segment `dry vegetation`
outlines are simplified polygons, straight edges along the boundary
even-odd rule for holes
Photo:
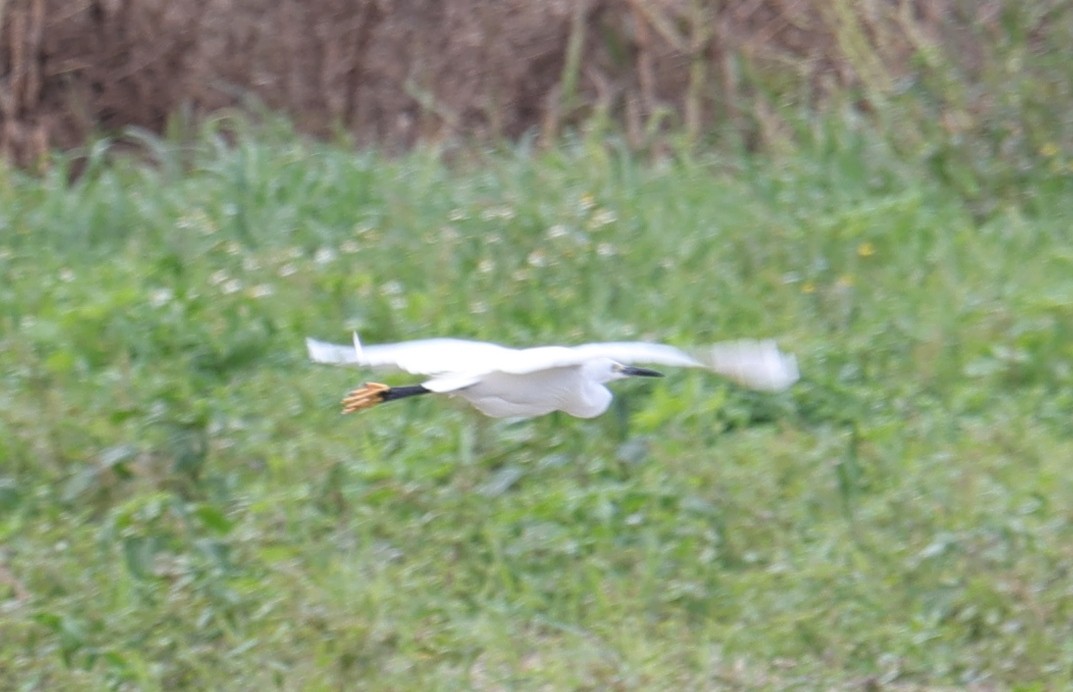
[[[359,142],[389,151],[447,138],[514,138],[531,131],[553,140],[563,128],[596,116],[620,124],[634,147],[651,146],[657,133],[684,130],[692,139],[719,129],[730,130],[750,145],[771,145],[789,136],[784,110],[830,102],[833,93],[865,112],[875,112],[909,89],[924,90],[946,132],[957,134],[993,117],[997,106],[984,97],[949,88],[952,82],[1000,81],[1001,75],[987,74],[1002,56],[1009,14],[1044,47],[1065,3],[1041,1],[1026,9],[1008,1],[920,0],[737,0],[553,0],[537,3],[520,0],[358,0],[184,0],[0,0],[0,153],[27,165],[51,148],[74,147],[96,132],[114,133],[132,125],[161,134],[177,114],[199,118],[225,108],[258,104],[287,113],[302,131],[324,136],[345,129]]]

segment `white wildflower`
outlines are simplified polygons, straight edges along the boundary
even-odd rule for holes
[[[565,225],[561,224],[555,224],[546,229],[546,236],[550,239],[555,239],[564,237],[569,235],[569,231]]]
[[[148,297],[149,302],[152,307],[159,308],[172,301],[174,297],[174,293],[172,289],[167,287],[164,287],[151,290]]]
[[[615,212],[609,209],[604,208],[595,212],[588,222],[587,225],[590,230],[595,230],[614,223],[617,219]]]
[[[504,220],[508,221],[513,219],[516,214],[515,210],[511,207],[506,205],[500,205],[487,208],[481,212],[480,216],[482,220],[488,221],[495,220]]]
[[[314,256],[314,263],[322,266],[331,263],[336,257],[336,253],[332,248],[326,247],[321,247],[316,252]]]

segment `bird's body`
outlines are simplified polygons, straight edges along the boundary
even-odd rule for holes
[[[559,410],[581,418],[595,417],[607,410],[613,397],[606,382],[631,376],[662,376],[656,371],[633,366],[632,362],[709,369],[750,388],[772,391],[783,390],[799,378],[795,359],[780,352],[772,341],[745,341],[729,342],[687,352],[671,346],[641,342],[597,343],[571,347],[554,346],[514,349],[491,343],[451,339],[431,339],[363,347],[355,332],[353,345],[335,345],[307,338],[308,353],[313,362],[403,371],[428,378],[419,385],[396,387],[370,383],[352,391],[344,401],[344,413],[366,408],[381,402],[426,393],[440,393],[463,398],[480,411],[492,417],[533,417]]]
[[[576,367],[559,367],[541,371],[540,389],[530,386],[530,376],[503,372],[491,372],[474,384],[454,392],[455,396],[461,396],[482,413],[494,417],[517,417],[538,416],[561,410],[578,417],[589,418],[600,414],[606,409],[611,399],[610,391],[602,385],[578,380]]]

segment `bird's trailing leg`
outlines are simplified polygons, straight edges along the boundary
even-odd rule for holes
[[[344,414],[350,413],[377,405],[384,402],[430,393],[430,391],[421,385],[413,385],[394,387],[379,383],[369,382],[349,392],[342,401]]]

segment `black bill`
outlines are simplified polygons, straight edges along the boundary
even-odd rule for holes
[[[628,376],[643,377],[662,377],[665,375],[658,371],[652,369],[630,366],[622,366],[621,373]]]

